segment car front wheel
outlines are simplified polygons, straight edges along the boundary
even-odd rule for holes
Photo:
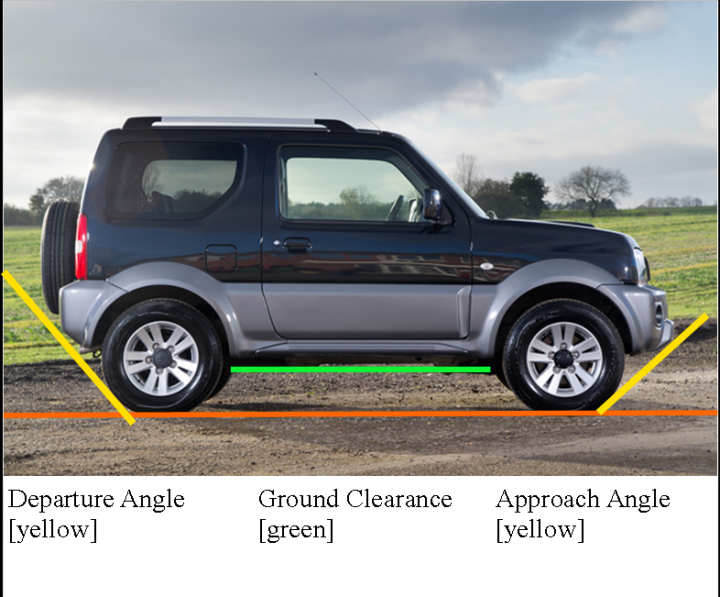
[[[214,392],[226,364],[221,341],[216,330],[206,317],[188,304],[176,300],[164,299],[145,301],[129,309],[118,317],[108,332],[103,345],[103,370],[110,389],[125,406],[135,411],[179,411],[192,409]]]
[[[509,386],[524,403],[534,409],[547,410],[595,410],[615,392],[621,381],[624,365],[623,343],[614,325],[604,314],[588,304],[572,300],[560,299],[540,303],[523,314],[512,328],[506,341],[503,356],[503,371]]]

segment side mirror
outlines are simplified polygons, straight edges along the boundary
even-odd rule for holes
[[[423,215],[426,220],[439,221],[442,219],[442,200],[440,192],[435,189],[425,189],[424,196],[424,206]]]

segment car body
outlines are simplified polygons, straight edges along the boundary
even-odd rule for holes
[[[234,361],[311,363],[348,362],[397,362],[466,365],[486,364],[532,408],[593,408],[615,391],[622,373],[622,355],[658,349],[672,337],[665,293],[648,284],[649,269],[637,243],[627,235],[579,224],[491,219],[408,140],[394,133],[358,130],[338,121],[229,122],[151,118],[130,118],[122,128],[106,132],[100,143],[82,200],[77,229],[77,280],[58,284],[62,329],[86,351],[102,350],[106,377],[118,398],[131,408],[146,410],[187,410],[220,390]],[[175,360],[168,347],[181,338],[193,340],[192,350]],[[220,353],[205,363],[202,351]]]

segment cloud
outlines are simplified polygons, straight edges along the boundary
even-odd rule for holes
[[[589,85],[596,81],[597,77],[591,74],[585,74],[572,78],[555,78],[531,81],[520,86],[515,94],[522,100],[529,103],[557,103],[578,95],[587,89]]]
[[[695,112],[704,128],[711,132],[718,132],[718,91],[716,87],[715,90],[704,100],[698,102],[695,108]]]
[[[307,105],[337,105],[338,100],[311,75],[316,70],[356,104],[375,116],[466,93],[476,102],[492,102],[501,94],[496,73],[525,71],[549,62],[563,45],[580,39],[592,44],[617,37],[617,23],[632,22],[639,5],[624,3],[346,2],[305,3],[206,2],[16,3],[5,4],[5,95],[10,99],[25,94],[48,94],[113,105],[139,103],[162,113],[202,105],[205,113],[241,112],[270,112],[288,115],[307,114]]]
[[[708,204],[717,200],[716,143],[705,133],[686,131],[679,127],[666,127],[667,122],[641,122],[634,111],[618,110],[608,98],[598,97],[591,102],[575,102],[567,107],[549,110],[546,105],[532,104],[513,111],[513,121],[499,121],[499,113],[505,109],[502,105],[476,118],[477,126],[463,126],[472,119],[471,107],[459,107],[452,117],[441,117],[443,107],[397,114],[391,128],[405,134],[447,172],[451,172],[458,154],[465,153],[476,155],[485,176],[499,180],[510,179],[517,170],[537,172],[551,186],[574,170],[588,164],[621,169],[632,181],[634,195],[623,200],[622,207],[632,207],[655,195],[699,196]],[[611,99],[617,89],[605,90]]]
[[[567,154],[593,142],[592,132],[576,143],[559,133],[571,129],[580,138],[585,120],[600,129],[618,125],[614,112],[584,92],[596,85],[591,74],[551,68],[564,56],[592,62],[594,52],[620,53],[632,40],[662,26],[663,5],[627,2],[272,2],[12,2],[4,4],[4,90],[5,200],[24,206],[30,194],[52,176],[84,175],[101,134],[107,129],[121,126],[127,117],[145,115],[269,116],[338,118],[366,128],[369,124],[312,74],[316,71],[378,124],[407,135],[442,163],[450,165],[460,151],[481,152],[535,169],[533,156],[546,155],[557,168]],[[562,118],[555,131],[534,128],[551,117]],[[712,106],[697,105],[697,115],[712,124]],[[612,73],[604,69],[602,83],[612,83]],[[514,88],[514,81],[536,79]],[[487,175],[500,176],[491,164]],[[583,103],[566,101],[582,95]],[[543,68],[544,75],[528,74]]]
[[[617,20],[613,25],[613,29],[619,33],[628,34],[644,34],[653,32],[661,28],[667,23],[668,17],[667,7],[661,4],[655,3],[644,3],[635,10]]]
[[[87,102],[39,96],[25,96],[22,102],[6,102],[4,108],[4,174],[3,189],[4,201],[25,207],[30,194],[52,177],[69,175],[85,178],[90,168],[95,150],[102,134],[108,129],[120,127],[126,115],[106,110]]]

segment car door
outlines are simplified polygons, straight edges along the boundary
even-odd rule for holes
[[[416,159],[401,146],[388,148],[350,138],[319,142],[278,137],[270,141],[266,155],[266,179],[263,214],[262,265],[263,294],[275,329],[280,336],[291,339],[459,339],[468,335],[471,273],[470,232],[466,215],[448,199],[446,223],[427,222],[422,216],[423,190],[434,187]]]

